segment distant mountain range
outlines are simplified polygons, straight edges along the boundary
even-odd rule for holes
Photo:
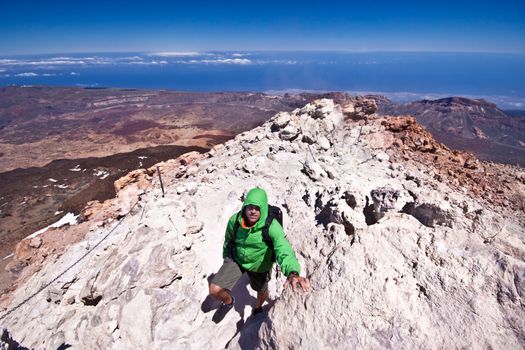
[[[452,148],[468,150],[474,153],[481,159],[504,163],[517,164],[525,167],[525,113],[521,111],[512,111],[506,112],[501,110],[494,104],[481,99],[469,99],[461,97],[451,97],[435,100],[424,100],[401,104],[396,104],[384,98],[377,99],[378,103],[378,113],[384,115],[412,115],[433,134],[436,139]]]

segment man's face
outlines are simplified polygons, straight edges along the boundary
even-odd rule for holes
[[[247,224],[250,226],[254,224],[259,220],[260,216],[260,210],[258,206],[253,205],[249,205],[245,207],[245,217],[247,220]]]

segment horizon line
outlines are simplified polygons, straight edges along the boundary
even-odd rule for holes
[[[306,52],[346,53],[428,53],[439,53],[472,54],[508,54],[525,55],[525,51],[494,51],[472,50],[434,50],[412,49],[322,49],[318,50],[310,49],[297,49],[293,50],[287,49],[258,49],[254,50],[244,49],[227,49],[221,50],[217,49],[201,50],[151,50],[147,51],[141,50],[124,50],[108,51],[104,50],[82,51],[63,51],[45,52],[23,53],[0,53],[0,56],[9,57],[39,55],[52,55],[75,54],[111,54],[128,53],[143,54],[166,53],[194,53],[233,52],[278,52],[282,53],[287,52]]]

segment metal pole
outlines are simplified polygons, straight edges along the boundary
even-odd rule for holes
[[[253,156],[252,154],[241,141],[240,143],[241,145],[244,150],[251,156]]]
[[[161,176],[161,172],[160,171],[159,166],[156,166],[157,171],[159,178],[162,191],[162,197],[164,198],[165,195],[164,188]]]
[[[315,163],[317,162],[312,150],[310,144],[308,144],[308,148],[313,160]]]

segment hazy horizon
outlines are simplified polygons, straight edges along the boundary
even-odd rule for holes
[[[299,49],[295,50],[279,49],[265,49],[251,50],[239,48],[233,48],[229,49],[211,49],[193,50],[187,49],[173,50],[169,49],[141,50],[87,51],[81,51],[34,52],[22,53],[0,54],[0,59],[9,57],[33,56],[79,54],[123,54],[127,53],[134,54],[145,54],[168,53],[178,54],[185,55],[183,54],[193,53],[197,54],[218,52],[229,53],[241,52],[286,53],[306,53],[310,52],[341,53],[350,53],[354,54],[365,53],[424,53],[479,54],[496,54],[521,55],[525,56],[525,51],[521,52],[517,51],[496,51],[456,50],[427,50],[407,49],[403,50],[395,49],[373,50],[357,49],[353,50],[337,49],[322,50],[310,49]]]
[[[254,92],[283,91],[340,91],[352,93],[366,92],[382,94],[396,101],[406,101],[441,98],[451,96],[463,96],[471,98],[483,98],[505,109],[525,109],[525,54],[418,52],[367,52],[317,51],[215,51],[202,52],[188,51],[184,52],[141,52],[25,55],[8,57],[0,55],[0,85],[37,85],[153,89],[167,89],[183,91],[250,91]]]

